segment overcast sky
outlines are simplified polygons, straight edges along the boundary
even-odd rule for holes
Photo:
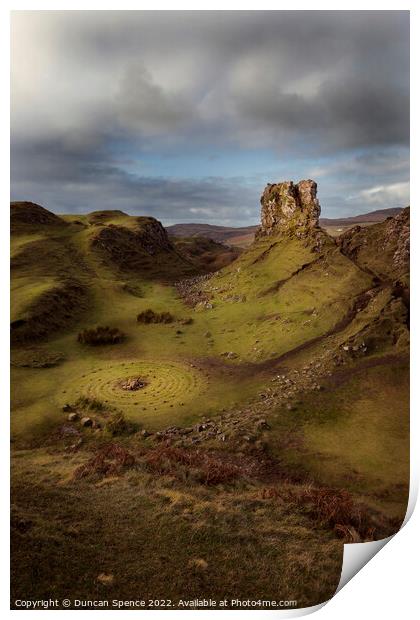
[[[409,19],[407,11],[337,12],[131,12],[37,11],[12,14],[12,200],[32,200],[57,213],[80,213],[100,209],[120,209],[129,213],[153,215],[165,223],[204,222],[232,225],[254,224],[259,221],[259,198],[266,183],[311,178],[318,182],[322,215],[328,217],[346,216],[378,209],[409,204]]]

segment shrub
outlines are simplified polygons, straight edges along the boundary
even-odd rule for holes
[[[299,502],[309,505],[311,509],[311,513],[320,524],[334,527],[338,524],[350,525],[360,527],[361,521],[361,514],[357,509],[351,496],[346,490],[337,490],[329,488],[319,488],[308,486],[303,489],[299,496]]]
[[[126,335],[116,327],[112,328],[108,326],[100,326],[95,328],[86,329],[79,333],[78,337],[78,341],[83,344],[87,344],[93,346],[119,343],[123,341]]]
[[[171,323],[175,320],[172,314],[168,312],[157,313],[150,309],[147,309],[138,314],[137,318],[137,322],[146,324],[157,323]]]
[[[210,486],[232,481],[237,478],[243,473],[240,467],[226,460],[221,456],[197,450],[189,450],[165,445],[161,445],[149,452],[146,457],[146,464],[149,469],[155,473],[160,474],[167,474],[190,478],[202,484]]]
[[[346,543],[351,543],[374,540],[385,538],[397,531],[401,525],[400,519],[394,517],[390,518],[383,513],[363,503],[355,501],[351,494],[347,490],[324,487],[317,487],[314,483],[295,484],[289,479],[285,479],[282,486],[265,488],[260,490],[258,497],[265,500],[274,500],[290,503],[292,508],[300,510],[313,520],[315,526],[331,529],[340,538]]]
[[[383,524],[376,521],[365,506],[356,503],[346,490],[307,485],[292,493],[291,499],[298,506],[308,510],[310,516],[322,527],[327,527],[333,529],[338,537],[344,538],[346,542],[359,542],[363,540],[371,540],[378,526],[383,527]]]
[[[74,473],[74,478],[77,480],[87,477],[95,477],[99,478],[108,476],[119,475],[128,469],[134,466],[136,462],[134,456],[129,452],[116,444],[111,443],[105,446],[98,451],[96,455],[83,465],[79,466]]]

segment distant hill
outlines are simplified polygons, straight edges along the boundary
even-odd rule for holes
[[[168,234],[175,237],[205,237],[217,242],[232,245],[245,246],[252,242],[253,237],[259,226],[237,227],[230,227],[196,223],[188,223],[186,224],[177,224],[166,227]]]
[[[384,221],[387,217],[394,217],[400,213],[403,209],[401,208],[389,208],[387,209],[377,210],[367,213],[345,218],[320,218],[320,225],[323,226],[355,225],[365,223],[376,223]]]
[[[174,237],[206,237],[220,243],[241,247],[247,247],[253,242],[255,233],[260,226],[234,227],[230,227],[206,224],[194,223],[181,224],[183,223],[166,227],[168,234]],[[335,230],[338,226],[347,228],[356,225],[369,225],[383,221],[387,218],[397,216],[402,210],[402,208],[389,208],[345,218],[320,218],[319,222],[322,227],[326,228],[328,232],[334,236],[344,231],[342,230]]]
[[[11,231],[12,233],[22,231],[29,229],[32,231],[37,227],[50,226],[66,226],[66,222],[58,216],[39,205],[35,203],[26,201],[22,201],[18,202],[11,202],[10,217]]]

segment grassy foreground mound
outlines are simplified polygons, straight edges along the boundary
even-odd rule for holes
[[[180,601],[198,598],[231,599],[295,600],[298,607],[317,604],[333,595],[340,577],[343,543],[379,539],[397,531],[406,511],[409,473],[407,255],[395,245],[389,222],[371,226],[367,243],[334,241],[317,226],[316,188],[308,181],[268,191],[280,202],[263,205],[263,225],[255,242],[232,262],[214,273],[203,273],[203,263],[173,244],[149,218],[133,218],[117,211],[62,217],[64,224],[20,224],[12,237],[12,287],[13,321],[25,321],[12,330],[29,330],[27,337],[16,337],[12,354],[12,571],[12,598],[128,599],[140,598],[170,600],[172,608],[184,608]],[[43,295],[71,279],[78,281],[84,292],[75,310],[57,311],[41,322],[46,329],[35,328]],[[91,325],[117,325],[126,338],[117,345],[84,346],[76,336]],[[137,321],[137,316],[150,316],[172,316],[172,321]],[[279,213],[284,199],[293,212],[290,219]]]

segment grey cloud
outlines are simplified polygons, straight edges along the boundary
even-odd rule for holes
[[[293,168],[303,178],[310,169],[327,168],[320,184],[322,204],[330,217],[347,208],[365,210],[370,195],[360,193],[371,188],[408,182],[409,100],[408,11],[141,12],[109,11],[53,12],[14,12],[12,23],[12,196],[42,201],[53,210],[80,210],[127,204],[127,210],[142,211],[172,220],[212,219],[240,223],[257,221],[261,184],[282,179],[260,169],[256,154],[255,179],[206,179],[201,182],[188,179],[160,179],[130,174],[115,162],[137,152],[140,158],[149,154],[196,152],[198,158],[211,151],[261,149],[272,151],[286,177]],[[401,193],[390,191],[375,194],[375,199],[401,199]],[[357,196],[352,202],[346,202],[346,196]]]
[[[45,93],[32,93],[40,108],[56,116],[57,104],[68,105],[68,113],[78,119],[95,108],[104,122],[119,125],[121,130],[135,128],[146,134],[174,130],[180,140],[198,138],[208,129],[221,146],[229,138],[246,145],[258,133],[260,143],[272,146],[279,136],[289,137],[287,147],[302,141],[295,133],[308,131],[317,137],[321,150],[377,143],[408,143],[408,13],[404,12],[277,12],[192,12],[76,13],[71,16],[59,12],[47,13],[44,17],[30,12],[15,14],[17,38],[20,24],[27,39],[22,43],[30,55],[32,46],[42,45],[46,51],[44,62],[48,67],[31,86],[34,90],[46,87]],[[64,74],[74,86],[62,102],[62,89],[55,89],[53,81],[56,73]],[[200,102],[212,93],[213,110],[210,125],[208,116],[200,114]],[[320,83],[314,92],[300,93],[301,83],[320,75]],[[23,117],[13,127],[18,133],[36,112],[23,107]],[[34,67],[17,63],[16,80],[21,82]],[[57,119],[46,131],[58,131],[61,123]],[[140,59],[137,68],[130,68],[134,59]],[[183,132],[188,117],[190,126]]]
[[[136,130],[147,135],[159,134],[174,130],[185,125],[187,121],[191,119],[194,112],[192,106],[178,94],[167,93],[162,87],[155,83],[147,70],[140,63],[128,68],[121,82],[121,86],[116,101],[117,116],[122,125]]]

